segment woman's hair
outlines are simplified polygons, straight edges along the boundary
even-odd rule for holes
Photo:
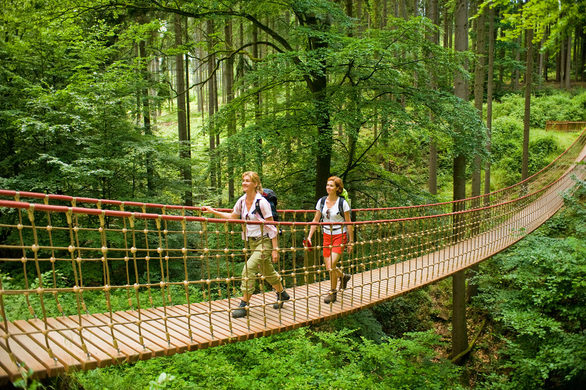
[[[339,195],[343,192],[344,186],[341,178],[340,178],[336,176],[332,176],[328,178],[327,181],[333,181],[336,188],[336,192],[338,196]]]
[[[263,191],[259,175],[256,172],[252,171],[247,171],[242,174],[242,178],[246,177],[247,175],[250,179],[255,185],[256,192],[260,193],[264,192]]]

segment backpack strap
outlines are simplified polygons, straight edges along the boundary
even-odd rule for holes
[[[261,210],[260,207],[260,198],[257,198],[255,202],[255,208],[254,212],[255,214],[259,214],[262,219],[265,219],[264,215],[263,215]]]
[[[242,198],[239,200],[240,206],[240,219],[245,219],[245,216],[243,215],[244,209],[244,198]]]
[[[320,222],[323,222],[323,217],[324,213],[323,210],[325,206],[327,196],[321,197],[318,203],[319,210],[321,214]]]
[[[338,203],[339,213],[345,221],[344,204],[345,200],[344,196],[340,195],[339,194],[339,198],[340,198]]]

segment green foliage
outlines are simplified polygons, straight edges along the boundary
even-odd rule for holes
[[[404,339],[387,339],[379,344],[368,341],[359,342],[350,336],[351,331],[325,332],[313,332],[304,328],[276,335],[194,352],[118,366],[109,367],[75,375],[80,384],[86,389],[101,389],[104,385],[111,389],[144,388],[162,372],[174,376],[173,380],[167,383],[167,388],[260,389],[301,389],[330,388],[343,389],[366,388],[427,389],[461,388],[458,384],[459,369],[447,361],[436,358],[435,348],[439,346],[439,338],[432,333],[411,333]]]
[[[546,121],[572,120],[584,120],[584,113],[582,109],[586,95],[586,91],[579,89],[572,93],[560,92],[545,94],[532,98],[531,115],[531,126],[529,150],[529,174],[535,173],[552,161],[567,145],[564,136],[556,134],[539,131],[535,128],[545,128]],[[491,137],[491,158],[494,169],[493,176],[498,179],[498,187],[509,186],[519,181],[521,173],[523,130],[523,97],[514,95],[507,95],[499,102],[494,104],[494,118]],[[576,138],[575,133],[571,137]]]
[[[380,323],[385,334],[391,337],[402,337],[406,332],[423,331],[428,331],[431,327],[430,315],[431,309],[431,299],[426,289],[419,289],[406,295],[398,297],[388,302],[375,306],[372,310],[375,317]]]
[[[561,231],[559,220],[554,219],[551,225],[546,228],[545,232],[560,234],[560,237],[548,237],[543,233],[530,235],[510,250],[494,258],[479,278],[481,288],[475,304],[491,315],[498,326],[505,346],[499,353],[499,359],[491,369],[497,374],[485,378],[485,386],[489,388],[510,389],[526,389],[543,388],[555,384],[567,387],[584,376],[586,360],[586,336],[583,331],[586,320],[586,260],[583,225],[585,209],[583,201],[585,190],[584,183],[579,183],[580,187],[574,200],[567,202],[568,208],[562,217],[576,221],[564,225]]]
[[[173,375],[168,375],[164,372],[159,375],[159,376],[155,382],[154,380],[149,382],[149,390],[153,390],[169,388],[168,386],[172,384],[172,383],[175,378]]]
[[[5,188],[105,198],[140,199],[145,195],[146,173],[145,162],[148,158],[154,166],[171,161],[167,157],[175,146],[143,133],[143,128],[135,125],[136,94],[143,86],[144,80],[137,76],[132,57],[122,55],[133,42],[128,36],[137,32],[121,33],[121,26],[115,26],[108,17],[87,13],[84,18],[68,18],[51,14],[61,7],[67,8],[68,2],[56,4],[52,2],[25,2],[18,7],[7,10],[4,25],[9,27],[0,45],[0,88],[3,97],[0,103],[0,126],[4,129],[0,138],[0,148],[5,151],[0,159],[0,187]],[[156,185],[161,186],[174,181],[167,179],[164,173],[168,168],[160,168],[162,175],[154,178]],[[7,34],[9,30],[19,34]],[[141,33],[148,34],[146,27]]]
[[[373,312],[374,310],[365,309],[345,317],[331,321],[325,324],[330,326],[335,330],[341,331],[342,330],[350,330],[354,331],[350,335],[358,341],[363,338],[378,343],[382,342],[388,336],[383,330],[382,324],[378,321]]]
[[[301,45],[299,50],[289,50],[272,54],[255,64],[256,69],[247,72],[237,83],[245,91],[229,105],[225,106],[206,130],[210,132],[222,131],[235,114],[251,118],[239,132],[225,139],[220,147],[222,160],[228,154],[236,160],[233,164],[249,169],[258,169],[262,160],[263,181],[279,192],[291,194],[290,199],[284,199],[288,207],[306,207],[312,203],[314,195],[315,156],[327,153],[331,146],[331,172],[343,177],[357,207],[410,202],[421,197],[419,188],[425,177],[422,173],[425,155],[419,152],[428,144],[430,137],[439,138],[449,157],[461,152],[467,155],[482,154],[485,130],[472,105],[454,98],[453,94],[427,88],[432,78],[451,74],[463,58],[455,57],[440,46],[432,45],[426,36],[433,28],[425,18],[414,18],[410,20],[390,19],[391,29],[368,29],[358,36],[349,36],[345,30],[334,27],[325,32],[307,25],[298,27],[287,25],[288,35],[280,29],[286,27],[277,22],[276,28],[295,43],[297,38],[318,36],[328,45],[317,51]],[[327,101],[316,101],[315,80],[326,74],[329,81],[323,92]],[[272,102],[260,113],[250,101],[258,92]],[[311,2],[312,7],[318,7],[329,2]],[[321,121],[327,121],[323,128],[315,125]],[[430,122],[430,111],[436,116]],[[420,145],[413,149],[404,145]],[[293,7],[299,6],[300,2],[293,2]],[[406,169],[410,179],[404,178]],[[262,139],[262,143],[252,141]]]
[[[44,387],[38,380],[32,379],[33,373],[33,369],[29,369],[22,373],[22,377],[14,382],[13,385],[16,388],[21,388],[26,390],[30,390],[43,389]]]
[[[577,90],[572,92],[564,91],[557,91],[532,97],[531,101],[530,122],[530,127],[545,128],[546,121],[582,121],[586,120],[586,90],[577,88]],[[496,125],[498,119],[505,117],[513,118],[521,121],[521,130],[524,113],[524,98],[520,95],[510,94],[502,97],[500,101],[494,104],[493,108],[494,124]]]

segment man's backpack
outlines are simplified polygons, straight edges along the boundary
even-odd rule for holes
[[[272,216],[274,221],[279,221],[279,216],[277,210],[277,202],[278,202],[276,193],[272,190],[264,187],[262,195],[269,203],[271,207]],[[265,219],[267,218],[262,214],[259,203],[261,199],[257,199],[255,205],[255,213],[259,213],[262,218]]]

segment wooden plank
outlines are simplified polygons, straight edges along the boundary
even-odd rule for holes
[[[0,384],[5,383],[9,381],[14,381],[21,377],[20,369],[12,360],[4,343],[0,341]],[[0,340],[5,340],[1,337]]]
[[[213,301],[208,304],[204,304],[206,314],[202,315],[201,319],[206,321],[209,325],[210,321],[214,331],[214,336],[223,341],[221,342],[224,343],[232,339],[233,333],[228,324],[228,301]],[[215,307],[216,302],[220,302],[220,304]],[[217,320],[213,321],[215,317]]]
[[[79,368],[86,370],[97,368],[97,360],[93,357],[88,358],[85,352],[75,344],[75,341],[66,337],[61,336],[61,344],[55,340],[58,331],[51,331],[49,327],[47,334],[48,344],[54,355],[65,368],[68,371]],[[43,321],[38,320],[29,322],[22,320],[13,321],[13,324],[22,331],[28,333],[30,338],[36,342],[43,349],[47,344],[45,337],[39,331],[44,330]],[[32,324],[36,322],[35,326]]]
[[[201,334],[205,334],[209,341],[216,345],[222,344],[224,340],[230,338],[231,334],[227,323],[218,322],[213,328],[213,337],[210,331],[210,324],[207,312],[204,314],[202,308],[202,304],[191,304],[192,309],[195,308],[192,312],[201,313],[196,315],[191,315],[191,321],[192,327],[196,327],[197,329],[204,330]],[[181,305],[173,308],[174,312],[184,315],[186,319],[189,314],[187,306]]]
[[[168,310],[166,314],[167,318],[166,322],[167,326],[167,330],[172,343],[180,348],[180,352],[187,350],[192,342],[188,335],[187,329],[181,326],[181,323],[174,318],[169,318],[170,314]],[[164,322],[165,313],[162,308],[142,309],[142,315],[152,321],[156,322],[161,331],[164,331],[165,327],[165,320]]]
[[[8,327],[9,333],[13,333],[13,335],[11,339],[17,341],[23,349],[27,351],[30,355],[35,357],[43,366],[47,367],[47,375],[52,376],[64,372],[67,368],[63,363],[59,362],[54,358],[52,358],[44,343],[40,345],[36,343],[31,334],[14,335],[14,333],[23,333],[23,331],[13,322],[9,322]]]
[[[35,345],[33,341],[27,340],[27,336],[23,335],[14,335],[14,325],[8,322],[10,338],[8,341],[10,348],[17,362],[23,364],[26,368],[31,370],[34,378],[42,379],[49,375],[57,375],[65,371],[63,366],[50,358],[46,351]],[[4,349],[8,350],[8,348],[4,342],[4,339],[0,343]]]
[[[250,337],[256,337],[259,335],[263,335],[266,330],[265,326],[260,321],[253,319],[249,325],[247,317],[235,319],[231,316],[232,311],[228,311],[228,300],[226,302],[217,306],[217,317],[222,319],[218,322],[217,326],[221,327],[226,333],[228,340],[232,337],[229,327],[229,322],[231,322],[233,327],[238,326],[245,329],[250,335]],[[231,310],[237,309],[241,299],[233,299],[231,302],[232,306]],[[214,306],[217,302],[212,302],[212,310],[214,310]],[[259,308],[251,308],[252,311]],[[248,313],[251,313],[250,309]]]
[[[148,332],[150,338],[155,338],[152,336],[156,336],[158,340],[152,340],[164,349],[165,355],[171,355],[179,352],[183,352],[187,349],[187,345],[174,342],[171,339],[167,340],[165,329],[162,320],[159,324],[149,316],[145,315],[144,310],[141,313],[141,324],[143,331]],[[126,312],[117,312],[116,315],[124,318],[128,321],[139,322],[138,312],[124,311]]]
[[[246,340],[254,336],[248,328],[248,326],[237,319],[231,318],[231,311],[229,307],[229,303],[232,307],[232,309],[237,308],[240,301],[240,299],[231,299],[230,303],[228,299],[220,301],[215,301],[211,302],[212,322],[216,327],[220,327],[225,333],[226,340],[229,341],[237,340],[241,341]],[[229,329],[231,325],[233,329]]]
[[[123,336],[130,340],[138,338],[139,332],[139,326],[133,323],[125,323],[129,321],[123,317],[121,317],[117,312],[112,313],[113,329],[117,338]],[[143,327],[141,327],[140,332],[142,335],[144,342],[144,347],[151,352],[151,357],[162,356],[165,354],[166,346],[166,341],[158,335],[153,334]],[[93,314],[92,317],[102,321],[109,329],[110,319],[109,315],[103,314]]]
[[[171,306],[167,308],[169,315],[175,317],[170,319],[182,330],[184,330],[186,338],[189,339],[189,325],[187,319],[186,312],[180,309],[176,306]],[[208,335],[204,336],[197,332],[192,332],[192,336],[193,340],[190,341],[190,350],[199,348],[203,345],[207,345],[211,339]]]
[[[209,324],[201,318],[202,314],[193,314],[202,312],[199,310],[193,310],[191,314],[190,318],[188,318],[189,314],[186,305],[180,305],[173,308],[178,312],[184,314],[186,321],[187,325],[191,330],[193,335],[197,335],[203,339],[198,348],[205,348],[220,345],[220,341],[216,337],[211,335],[209,328]]]
[[[130,361],[135,361],[138,359],[144,360],[153,356],[154,356],[153,352],[142,345],[137,341],[138,336],[129,337],[123,333],[117,332],[116,338],[120,351],[127,355]],[[92,328],[95,333],[99,332],[106,341],[112,344],[112,338],[109,327],[106,325],[109,319],[101,320],[99,315],[86,315],[81,319],[92,325],[98,325]]]
[[[212,314],[213,323],[223,327],[223,328],[229,335],[229,339],[236,337],[240,340],[245,340],[254,336],[249,329],[247,325],[231,317],[231,312],[229,312],[229,301],[227,298],[220,307],[215,308],[217,311]],[[240,301],[240,299],[231,298],[230,303],[232,309],[237,308]],[[227,311],[218,311],[221,309],[225,309]],[[232,326],[232,330],[230,330],[230,323]]]
[[[84,340],[89,353],[97,359],[99,368],[114,363],[118,363],[124,361],[130,361],[128,355],[118,350],[113,346],[110,335],[105,333],[99,328],[92,327],[90,323],[82,318],[82,325],[89,326],[82,329]],[[55,328],[63,327],[71,329],[75,329],[79,326],[77,316],[74,320],[69,317],[57,317],[49,323]],[[61,330],[58,332],[71,339],[78,336],[76,331],[70,330]],[[81,349],[81,339],[79,339],[79,346]]]

